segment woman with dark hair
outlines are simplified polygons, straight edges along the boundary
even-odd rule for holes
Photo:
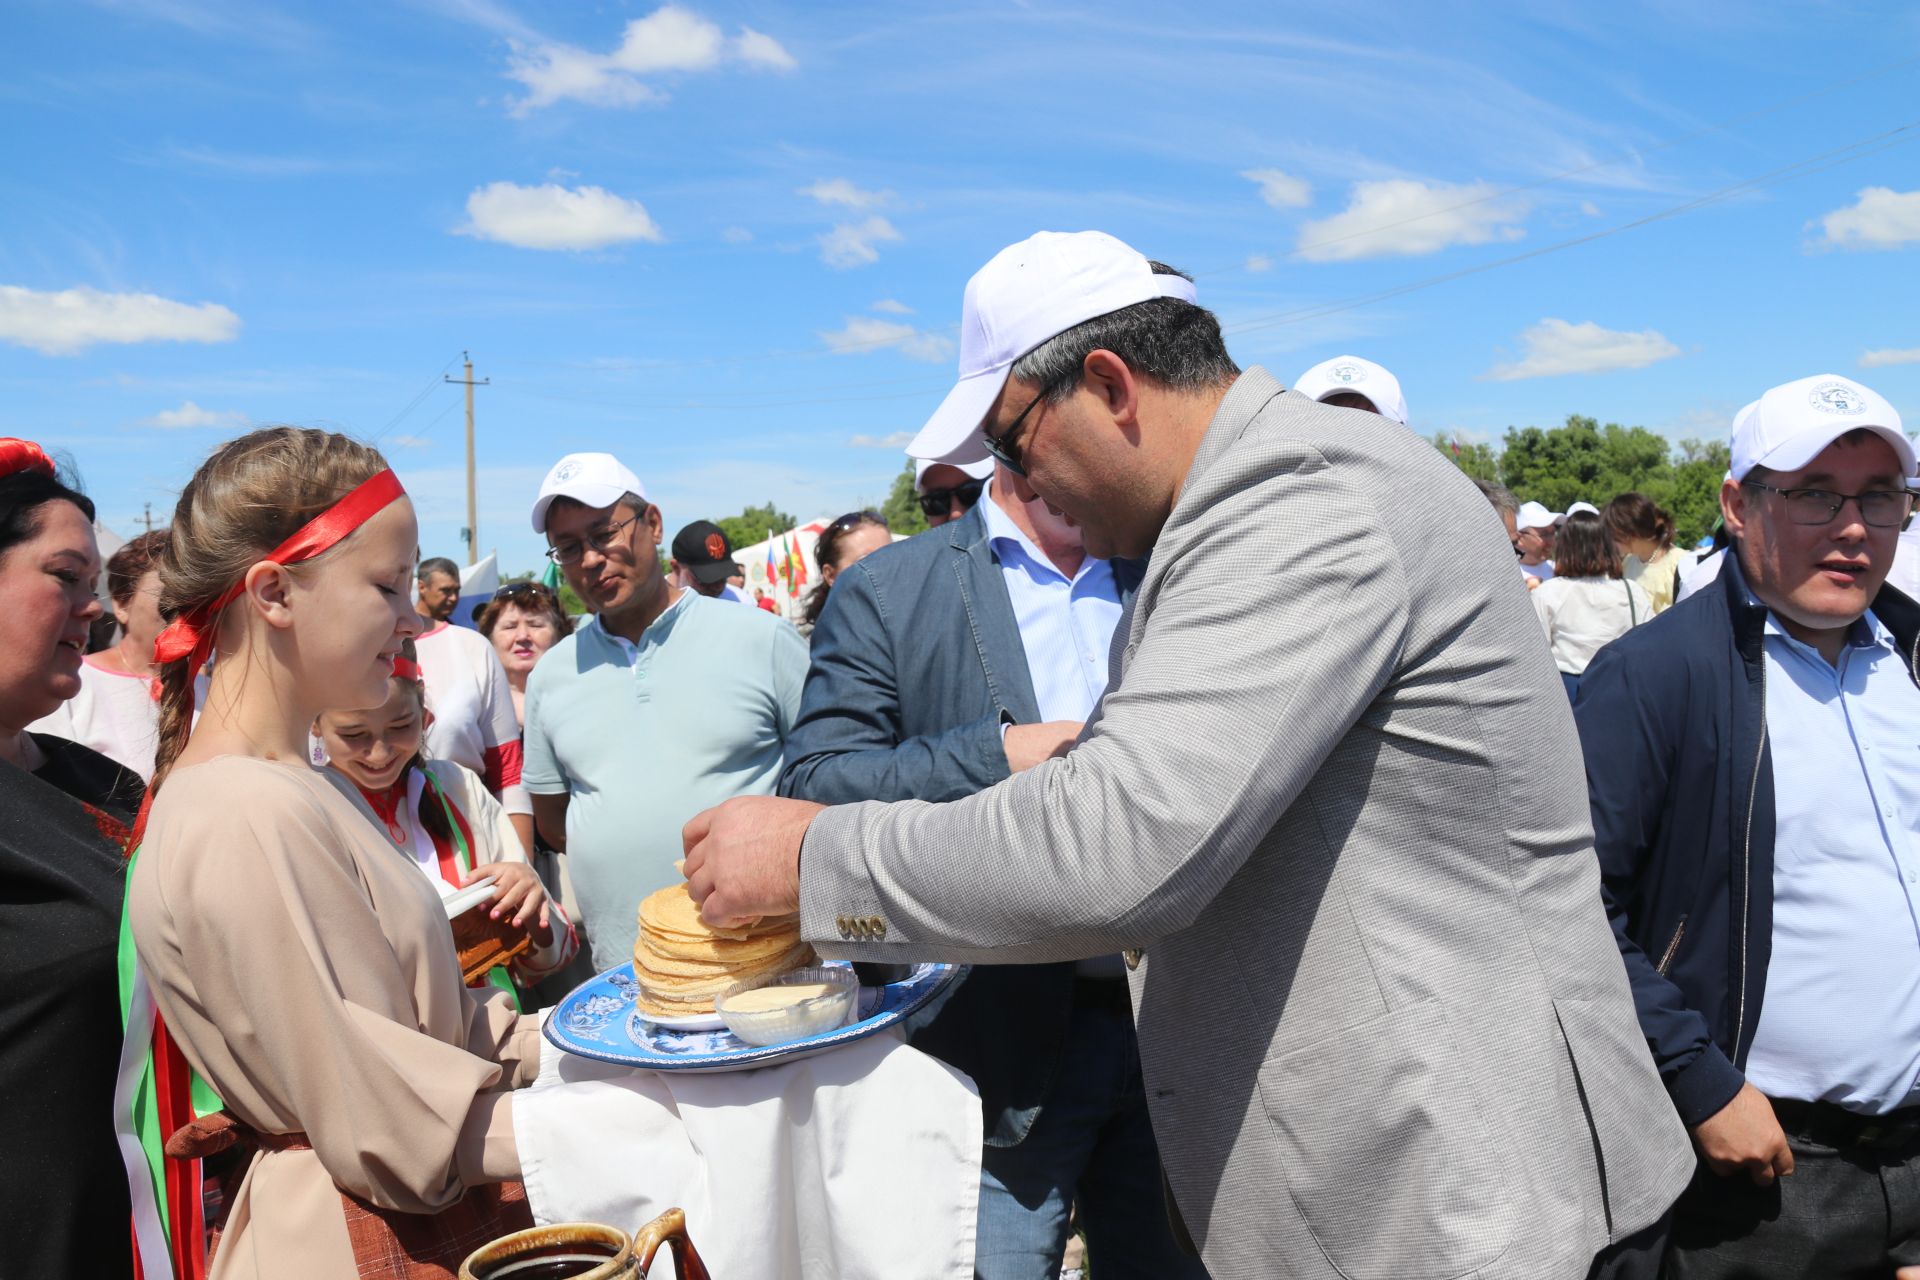
[[[153,648],[162,625],[158,609],[159,558],[164,554],[168,534],[156,529],[131,539],[108,559],[106,569],[113,614],[122,635],[116,644],[85,657],[80,673],[81,691],[47,716],[28,727],[33,731],[52,734],[92,748],[146,779],[151,776],[157,746],[158,704]]]
[[[1607,529],[1623,559],[1623,575],[1628,581],[1637,583],[1645,591],[1656,614],[1675,602],[1682,557],[1674,544],[1673,518],[1643,493],[1629,492],[1615,496],[1606,506],[1604,517]]]
[[[1602,517],[1587,509],[1568,516],[1560,526],[1556,542],[1555,576],[1539,586],[1530,596],[1570,698],[1577,690],[1580,677],[1597,650],[1650,617],[1653,609],[1645,592],[1636,584],[1625,580],[1617,553]]]
[[[130,1201],[111,1122],[120,1028],[116,959],[124,874],[122,845],[140,800],[141,780],[113,761],[82,745],[25,729],[82,691],[82,659],[90,626],[103,611],[93,591],[101,569],[90,501],[58,477],[51,459],[31,442],[3,438],[0,451],[0,641],[0,949],[9,995],[0,1005],[0,1132],[6,1133],[6,1155],[0,1162],[0,1196],[12,1225],[0,1237],[0,1276],[130,1276],[133,1266],[126,1223]]]
[[[815,558],[820,567],[820,579],[808,597],[800,624],[803,633],[809,633],[825,608],[835,577],[861,558],[891,543],[892,536],[885,518],[872,510],[847,513],[835,519],[820,534],[815,546]]]
[[[572,633],[573,625],[554,590],[540,582],[524,581],[503,585],[476,615],[476,629],[492,643],[508,676],[516,718],[524,729],[524,698],[528,678],[540,658],[561,638]]]

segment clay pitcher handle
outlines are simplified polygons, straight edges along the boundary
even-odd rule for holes
[[[676,1207],[669,1209],[640,1229],[634,1238],[634,1255],[638,1263],[640,1276],[644,1277],[650,1268],[660,1243],[668,1243],[674,1259],[677,1276],[682,1280],[711,1280],[710,1274],[695,1249],[687,1233],[684,1209]]]

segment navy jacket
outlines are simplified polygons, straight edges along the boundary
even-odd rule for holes
[[[1736,555],[1728,555],[1716,583],[1600,650],[1582,678],[1574,709],[1584,754],[1605,902],[1628,972],[1642,1028],[1680,1117],[1691,1128],[1713,1115],[1735,1096],[1759,1020],[1771,947],[1775,817],[1772,759],[1767,738],[1763,641],[1766,608],[1752,604]],[[1891,630],[1920,684],[1920,605],[1888,586],[1874,599],[1874,614]]]
[[[991,549],[978,505],[963,518],[867,555],[838,577],[812,637],[811,665],[798,720],[787,741],[780,794],[829,804],[912,799],[943,802],[964,798],[1009,777],[1000,725],[1040,721],[1026,656],[1001,568]],[[987,1145],[1014,1146],[1026,1136],[1056,1078],[1070,1021],[1074,970],[1072,964],[977,966],[930,1021],[910,1028],[912,1043],[972,1076],[981,1092]],[[1143,571],[1139,562],[1113,562],[1123,604],[1131,599]]]

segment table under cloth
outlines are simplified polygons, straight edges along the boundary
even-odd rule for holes
[[[537,1222],[598,1221],[631,1232],[670,1206],[686,1210],[689,1233],[716,1280],[939,1280],[971,1280],[983,1131],[978,1095],[970,1079],[888,1032],[810,1058],[745,1071],[707,1074],[660,1072],[595,1062],[544,1044],[539,1079],[514,1097],[514,1127],[528,1195]],[[664,1249],[650,1274],[657,1278],[674,1274]]]

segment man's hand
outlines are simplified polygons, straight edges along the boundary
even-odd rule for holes
[[[1745,1084],[1726,1106],[1693,1129],[1693,1135],[1711,1171],[1725,1178],[1743,1170],[1755,1185],[1763,1187],[1794,1171],[1794,1157],[1769,1100],[1750,1084]]]
[[[690,893],[709,925],[728,928],[760,917],[792,914],[799,909],[799,855],[803,838],[814,816],[826,806],[809,802],[771,797],[738,797],[697,815],[683,827],[684,869]]]
[[[1082,722],[1059,721],[1025,725],[1008,726],[1004,734],[1003,743],[1010,771],[1016,773],[1029,769],[1047,759],[1065,755],[1079,736],[1084,726]]]

